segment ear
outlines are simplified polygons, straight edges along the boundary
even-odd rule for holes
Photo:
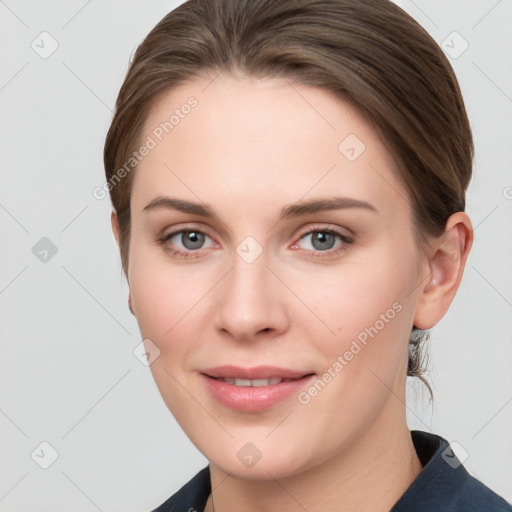
[[[128,306],[131,313],[131,314],[135,316],[135,312],[134,311],[132,302],[131,293],[129,293],[128,298]]]
[[[414,318],[414,325],[421,330],[430,329],[442,319],[454,298],[462,278],[467,258],[473,242],[473,231],[471,221],[465,212],[458,212],[450,216],[446,224],[445,231],[439,238],[434,240],[430,257],[427,263],[428,280],[423,286],[420,292]]]
[[[114,209],[111,213],[111,222],[112,230],[114,234],[118,248],[120,245],[120,230],[118,217]],[[129,291],[128,300],[128,306],[131,313],[135,316],[131,295]],[[127,281],[129,286],[129,280],[126,274]]]
[[[119,247],[120,236],[120,232],[119,223],[117,215],[115,211],[112,211],[111,216],[111,222],[112,230],[114,234],[116,241]]]

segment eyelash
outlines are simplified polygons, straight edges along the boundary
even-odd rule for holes
[[[309,257],[322,258],[332,257],[347,249],[347,247],[354,242],[354,240],[336,229],[319,226],[315,226],[299,236],[298,241],[307,236],[316,233],[326,233],[338,236],[341,241],[343,242],[341,246],[335,249],[329,249],[324,251],[316,250],[305,250]],[[199,253],[202,249],[184,251],[172,249],[168,247],[168,241],[178,234],[192,232],[206,235],[211,238],[205,231],[191,227],[184,229],[176,230],[157,239],[157,242],[163,246],[166,251],[170,251],[172,256],[174,256],[185,259],[199,257],[192,254]],[[299,242],[297,242],[292,245],[295,245]]]

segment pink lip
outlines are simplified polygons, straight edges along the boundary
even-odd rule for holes
[[[228,365],[204,370],[200,375],[211,395],[221,404],[232,409],[248,412],[258,412],[269,408],[297,393],[306,386],[314,376],[311,372],[294,370],[269,366],[261,366],[249,368],[244,368]],[[285,379],[294,379],[275,384],[264,386],[237,386],[233,384],[229,384],[219,379],[224,377],[232,377],[251,380],[278,377]]]

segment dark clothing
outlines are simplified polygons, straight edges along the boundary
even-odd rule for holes
[[[421,431],[410,431],[418,457],[424,467],[422,471],[389,512],[512,512],[512,506],[478,480],[469,474],[449,446],[448,442],[440,436]],[[211,489],[209,466],[206,466],[178,491],[153,512],[203,512]]]

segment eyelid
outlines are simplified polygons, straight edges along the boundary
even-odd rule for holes
[[[332,231],[341,235],[347,238],[353,238],[356,234],[348,228],[342,228],[349,232],[349,234],[345,234],[340,227],[324,223],[320,223],[300,229],[298,234],[294,235],[300,239],[305,235],[317,231]],[[203,225],[198,225],[188,224],[185,226],[176,225],[168,233],[162,234],[160,238],[166,238],[185,231],[192,231],[196,230],[205,234],[214,240],[215,238],[212,234],[207,226]]]
[[[291,249],[294,250],[299,250],[309,258],[317,259],[325,262],[334,261],[340,258],[350,247],[355,241],[355,236],[350,236],[345,234],[339,226],[334,227],[323,225],[319,225],[315,226],[311,226],[304,231],[298,236],[297,241],[292,244]],[[338,237],[341,242],[337,247],[330,248],[326,250],[308,249],[301,249],[299,246],[300,241],[307,236],[319,232],[326,232]],[[354,231],[348,230],[352,233]]]
[[[215,241],[215,238],[208,227],[204,225],[196,225],[192,224],[188,224],[181,226],[180,224],[172,226],[172,228],[167,233],[164,229],[160,238],[168,238],[173,236],[182,232],[191,231],[197,231],[202,233],[208,236]]]
[[[354,242],[355,237],[355,233],[351,230],[347,228],[342,228],[338,226],[322,223],[313,225],[300,230],[296,236],[298,241],[306,235],[310,234],[314,232],[320,232],[324,231],[328,232],[332,232],[340,236],[345,239],[349,239]],[[348,234],[343,232],[344,229],[349,232]]]
[[[343,232],[341,227],[324,223],[320,224],[309,225],[300,230],[295,237],[295,242],[292,243],[291,248],[297,247],[298,242],[307,235],[317,232],[330,232],[339,236],[342,242],[341,248],[329,249],[324,251],[318,250],[302,250],[308,253],[321,257],[324,253],[326,257],[335,255],[339,252],[346,249],[346,247],[354,242],[355,236],[354,232],[347,228],[343,228],[350,232],[350,235]],[[173,226],[172,230],[166,233],[165,232],[156,240],[160,243],[165,246],[172,237],[184,232],[197,231],[209,237],[213,242],[215,246],[219,246],[219,244],[211,233],[209,227],[202,225],[201,226],[188,224],[183,226]],[[200,254],[211,247],[206,249],[188,250],[172,249],[173,254],[185,255]]]

